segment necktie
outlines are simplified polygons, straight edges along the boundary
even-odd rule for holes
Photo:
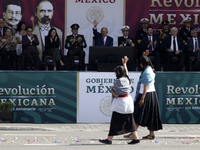
[[[172,38],[174,38],[173,41],[173,49],[175,53],[176,51],[176,46],[175,37]]]
[[[103,38],[103,45],[105,45],[104,36]]]
[[[195,44],[194,49],[195,51],[197,47],[198,49],[197,40],[198,39],[195,39]]]
[[[0,36],[4,35],[2,33],[2,29],[0,29]]]
[[[152,53],[152,43],[149,48],[149,52]],[[151,35],[149,38],[149,44],[151,41]]]

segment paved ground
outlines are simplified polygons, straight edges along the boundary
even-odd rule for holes
[[[128,145],[127,143],[129,140],[124,139],[123,136],[116,136],[113,141],[113,145],[105,145],[98,142],[98,139],[105,138],[107,137],[109,126],[109,124],[0,124],[0,150],[19,150],[29,150],[36,149],[41,150],[45,149],[51,150],[55,149],[59,150],[66,149],[73,150],[77,149],[86,150],[111,150],[124,149],[124,150],[133,148],[140,149],[158,150],[163,149],[177,150],[178,149],[187,149],[196,150],[200,149],[200,124],[190,124],[185,125],[181,124],[163,124],[164,129],[160,131],[156,132],[156,140],[141,140],[140,144],[134,145]],[[140,138],[148,134],[147,128],[141,128],[141,126],[138,130],[138,134]]]

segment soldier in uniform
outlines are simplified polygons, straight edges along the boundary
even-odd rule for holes
[[[142,55],[143,51],[141,49],[141,40],[144,35],[147,35],[147,29],[149,22],[150,21],[146,18],[142,18],[140,21],[142,28],[138,30],[137,30],[136,34],[136,38],[135,39],[137,44],[138,52],[138,57],[139,59]]]
[[[180,32],[179,36],[183,38],[183,41],[185,49],[186,60],[189,61],[189,55],[190,57],[189,53],[190,54],[187,50],[188,50],[187,43],[190,38],[191,40],[192,35],[191,37],[191,30],[194,28],[191,28],[191,20],[193,20],[189,17],[188,17],[184,19],[183,22],[185,26],[185,27],[180,30]]]
[[[80,26],[77,24],[72,24],[70,28],[71,28],[72,35],[67,36],[65,44],[65,48],[68,49],[68,53],[67,54],[69,61],[69,62],[71,66],[70,65],[70,70],[75,70],[74,56],[79,56],[79,68],[80,70],[84,70],[85,68],[84,59],[85,55],[85,51],[82,49],[84,48],[88,47],[87,46],[84,36],[85,35],[82,35],[78,34],[78,30]]]
[[[164,20],[161,22],[163,29],[159,30],[159,34],[160,48],[160,54],[161,60],[163,63],[165,56],[164,58],[165,54],[165,51],[163,47],[163,43],[165,38],[169,35],[171,35],[171,29],[169,27],[169,21],[168,20]]]
[[[119,47],[130,46],[134,47],[135,46],[133,38],[129,36],[129,32],[130,28],[129,26],[123,26],[121,30],[123,35],[123,36],[118,37],[118,45]]]

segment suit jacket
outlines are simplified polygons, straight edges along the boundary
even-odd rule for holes
[[[147,35],[146,31],[145,33],[143,29],[138,29],[140,30],[137,30],[136,34],[136,38],[135,39],[137,44],[140,45],[141,43],[142,37],[145,35]]]
[[[150,48],[148,46],[149,44],[149,42],[148,35],[144,35],[142,38],[141,43],[141,50],[143,51],[145,51]],[[157,35],[153,35],[153,43],[156,41],[157,41],[156,46],[154,46],[154,43],[153,45],[154,51],[158,51],[159,49],[159,39]]]
[[[184,29],[183,27],[180,31],[179,37],[180,35],[183,39],[183,42],[184,44],[188,42],[187,41],[192,37],[191,34],[191,30],[194,28],[190,28],[190,31],[187,30],[185,26]]]
[[[188,50],[191,54],[192,53],[194,49],[194,45],[193,38],[192,38],[188,40]],[[200,47],[200,37],[197,37],[197,39],[199,47]]]
[[[113,38],[109,36],[108,35],[106,41],[105,45],[103,43],[103,38],[101,34],[102,33],[100,33],[96,31],[98,30],[93,28],[93,33],[95,37],[95,46],[108,46],[113,46]]]
[[[125,36],[120,36],[122,37],[118,37],[118,45],[119,47],[123,47],[126,42],[126,38],[123,37]],[[131,43],[127,43],[126,46],[130,46],[134,47],[135,46],[133,38],[128,36],[128,40],[129,38],[132,42]]]
[[[87,46],[85,39],[83,35],[78,34],[76,37],[76,39],[75,43],[72,44],[74,36],[72,35],[67,36],[65,43],[65,48],[69,50],[70,52],[70,50],[75,51],[83,51],[83,48],[86,48]],[[80,37],[82,38],[82,41],[80,43],[76,40]]]
[[[22,41],[23,53],[31,52],[35,52],[39,53],[38,48],[37,50],[37,45],[39,45],[39,41],[36,34],[35,36],[34,34],[34,40],[31,42],[28,37],[28,35],[24,35],[22,38]]]
[[[38,36],[39,44],[37,47],[39,52],[39,57],[42,61],[42,56],[45,49],[45,47],[44,47],[40,31],[38,23],[35,24],[35,29],[33,30],[33,34],[36,34]],[[61,30],[60,29],[53,26],[51,26],[51,28],[55,28],[59,37],[60,41],[60,46],[62,50],[62,38],[63,34]]]
[[[165,51],[169,51],[167,50],[170,49],[171,45],[171,40],[172,36],[169,36],[165,38],[163,47]],[[178,36],[177,35],[177,40],[179,51],[180,49],[183,53],[184,49],[184,46],[182,37]]]

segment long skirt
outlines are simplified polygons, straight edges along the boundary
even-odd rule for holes
[[[156,131],[162,129],[162,125],[160,116],[159,105],[157,96],[156,92],[147,92],[144,101],[144,105],[141,107],[139,107],[139,104],[142,94],[139,95],[134,104],[134,117],[136,124],[137,124],[141,126],[146,127],[151,131]]]
[[[112,115],[110,127],[110,130],[108,136],[120,135],[123,134],[135,131],[137,130],[136,127],[135,122],[133,117],[133,113],[129,114],[122,114],[115,112],[113,112]]]
[[[58,64],[56,63],[61,60],[60,52],[58,48],[51,48],[48,53],[50,55],[52,55],[53,59],[53,65],[54,67]]]

